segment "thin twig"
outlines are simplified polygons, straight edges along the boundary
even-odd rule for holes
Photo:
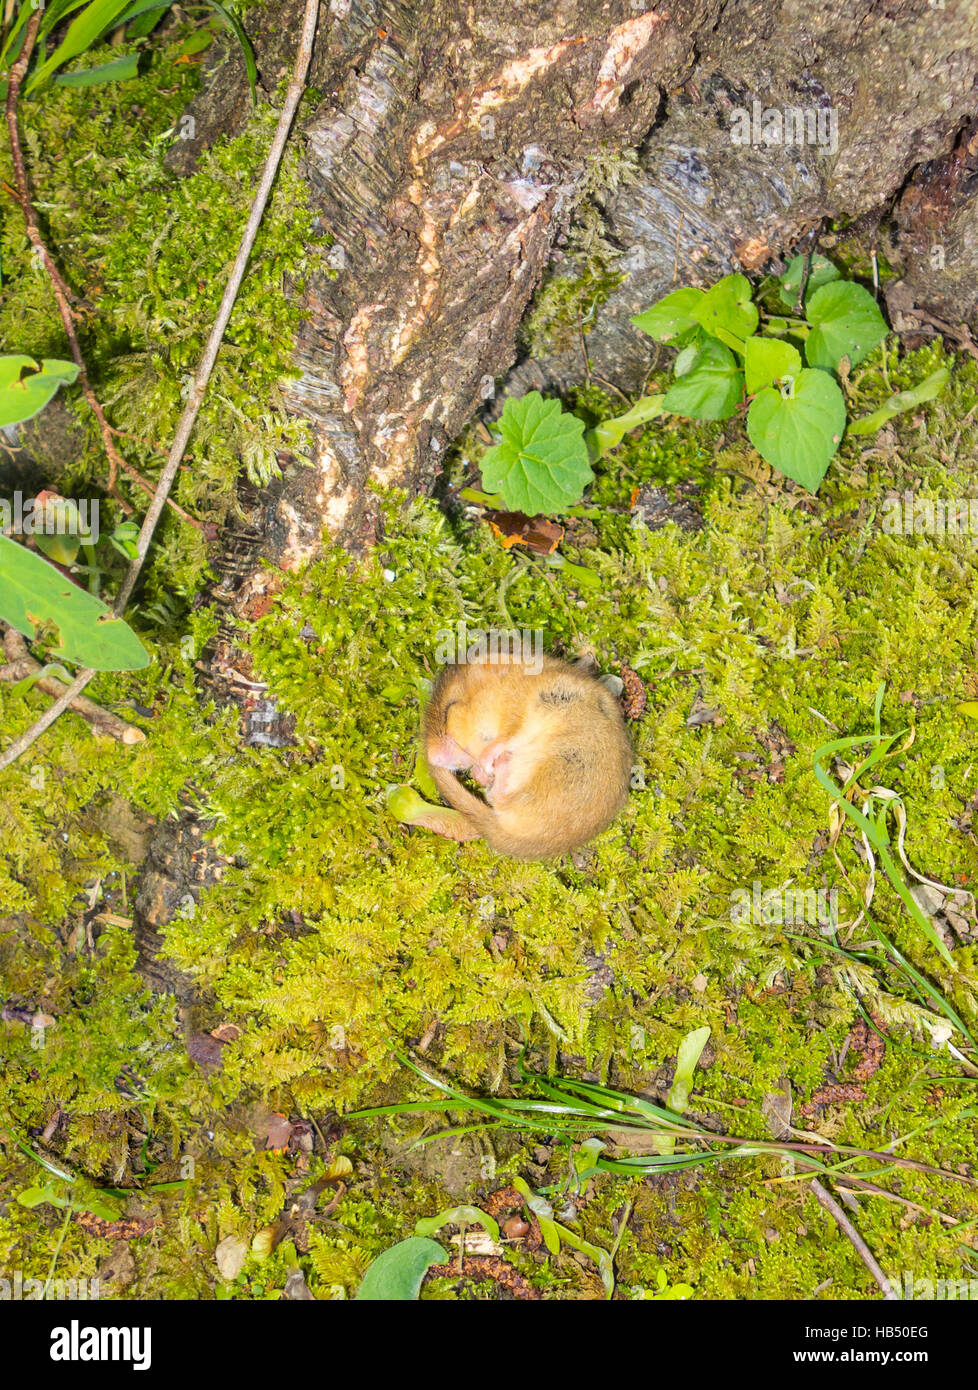
[[[67,688],[62,681],[51,675],[39,675],[43,668],[29,653],[23,637],[16,629],[10,628],[4,636],[3,645],[9,663],[0,667],[0,682],[18,682],[30,677],[35,677],[34,686],[54,699],[60,697]],[[145,740],[144,732],[86,697],[81,695],[72,704],[71,709],[82,716],[92,727],[93,735],[110,737],[126,745],[131,745]]]
[[[883,1293],[884,1299],[890,1301],[899,1301],[899,1296],[893,1289],[872,1253],[840,1206],[831,1195],[815,1178],[808,1184],[819,1202],[833,1217],[843,1232],[850,1241]]]
[[[114,616],[121,617],[145,562],[153,534],[174,481],[202,402],[262,218],[284,151],[297,108],[305,87],[318,15],[319,0],[306,0],[303,25],[293,73],[239,249],[218,313],[207,342],[152,501],[143,520],[137,543],[137,555],[132,561],[113,608]],[[20,757],[78,696],[96,673],[92,668],[82,671],[59,699],[23,734],[0,755],[0,771]],[[11,100],[8,93],[8,123]],[[14,87],[13,71],[9,84]]]
[[[92,388],[80,346],[70,301],[77,299],[61,275],[43,237],[35,215],[19,134],[17,110],[20,92],[35,45],[44,7],[39,7],[27,22],[22,50],[10,73],[5,111],[16,185],[17,200],[24,218],[26,233],[49,278],[85,399],[95,416],[109,462],[108,492],[129,515],[133,508],[118,494],[117,481],[119,469],[127,474],[152,497],[155,488],[118,451],[113,440],[113,431]],[[186,522],[202,530],[203,525],[172,501],[171,508]]]

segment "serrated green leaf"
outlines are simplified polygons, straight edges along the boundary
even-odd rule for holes
[[[748,411],[747,430],[751,442],[765,460],[812,492],[816,491],[832,457],[839,447],[846,422],[845,402],[840,388],[828,372],[803,368],[793,380],[791,392],[786,393],[773,387],[766,388],[756,395]]]
[[[447,1252],[434,1240],[414,1236],[400,1242],[382,1253],[369,1265],[356,1296],[355,1301],[417,1301],[425,1274],[430,1266],[448,1260]]]
[[[747,339],[745,346],[745,378],[747,394],[753,395],[765,387],[790,375],[796,375],[802,368],[801,356],[794,346],[776,339],[753,336]]]
[[[4,536],[0,536],[0,617],[27,638],[34,638],[38,625],[54,624],[61,642],[53,654],[60,659],[98,670],[139,670],[149,664],[149,657],[135,633],[122,619],[112,617],[109,608],[98,598],[81,590],[40,556]]]
[[[735,274],[722,278],[706,292],[693,313],[693,317],[707,332],[717,336],[722,332],[741,342],[755,332],[759,318],[758,311],[752,300],[752,287],[744,275]]]
[[[632,317],[631,323],[649,336],[664,343],[672,343],[684,333],[696,326],[697,321],[695,311],[705,297],[705,291],[695,288],[683,288],[672,292],[641,313]]]
[[[809,365],[832,371],[837,369],[842,358],[847,356],[851,365],[861,362],[885,337],[887,330],[885,322],[873,297],[861,286],[851,282],[838,280],[820,287],[806,303],[806,316],[813,329],[806,340],[806,359]]]
[[[0,426],[17,424],[33,417],[48,403],[60,386],[73,383],[79,373],[75,363],[46,358],[40,365],[32,358],[21,353],[0,357]]]
[[[936,397],[944,388],[950,376],[950,370],[946,367],[942,367],[927,377],[913,389],[896,393],[888,398],[878,410],[853,422],[849,426],[850,433],[858,435],[873,433],[898,414],[908,411]]]
[[[536,390],[519,399],[508,398],[497,426],[501,441],[487,450],[481,464],[483,483],[487,490],[501,494],[510,510],[524,512],[527,516],[556,514],[578,502],[594,477],[584,437],[584,422],[563,410],[558,400],[545,400]]]
[[[806,258],[803,254],[792,258],[784,274],[780,278],[780,300],[787,307],[793,309],[797,302],[798,292],[803,280]],[[820,287],[839,278],[840,272],[833,263],[823,256],[812,256],[805,291],[805,302]]]
[[[729,418],[734,412],[743,395],[744,378],[731,351],[717,340],[708,340],[699,351],[689,371],[673,383],[664,397],[663,408],[668,412],[694,419],[717,420]]]

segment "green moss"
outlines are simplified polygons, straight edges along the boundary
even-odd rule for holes
[[[278,115],[274,106],[259,106],[242,135],[218,141],[186,179],[169,173],[162,160],[180,134],[179,117],[196,83],[174,44],[153,50],[147,73],[136,80],[100,90],[57,88],[22,110],[23,139],[37,198],[46,213],[48,236],[69,282],[89,303],[80,317],[80,338],[94,388],[114,427],[125,432],[119,444],[129,461],[151,480],[158,472],[218,307]],[[242,469],[259,485],[278,472],[277,454],[303,455],[308,437],[300,423],[285,414],[280,385],[289,374],[293,338],[301,316],[295,291],[326,238],[315,235],[294,149],[283,162],[173,496],[200,521],[221,525],[234,505],[234,488]],[[68,349],[49,284],[31,258],[21,217],[7,217],[0,242],[5,284],[0,292],[0,348],[67,358]],[[166,515],[143,582],[147,603],[193,597],[207,569],[203,536]],[[98,432],[77,388],[65,397],[87,426],[77,459],[54,480],[65,495],[106,485],[105,461]],[[104,502],[103,531],[122,514]],[[10,181],[9,152],[3,149],[0,171]],[[140,506],[144,495],[135,489],[129,499]]]
[[[915,741],[873,773],[905,798],[908,857],[922,873],[950,884],[970,873],[976,730],[953,706],[978,690],[973,658],[978,564],[968,540],[886,535],[879,522],[889,491],[958,498],[974,486],[976,364],[958,363],[947,394],[875,441],[847,440],[816,501],[772,476],[717,430],[669,422],[632,437],[603,465],[591,499],[600,514],[570,525],[563,552],[600,575],[600,587],[579,592],[540,564],[515,565],[483,528],[448,521],[433,502],[388,498],[384,546],[360,566],[336,550],[283,582],[274,610],[240,636],[278,709],[296,716],[294,743],[281,749],[240,746],[238,714],[200,702],[196,663],[219,628],[216,612],[180,603],[198,585],[205,556],[195,536],[167,522],[135,623],[156,657],[144,673],[99,676],[91,693],[148,733],[136,748],[99,743],[71,716],[7,774],[0,810],[0,944],[9,1085],[0,1103],[0,1263],[48,1268],[62,1213],[15,1202],[39,1174],[13,1136],[38,1138],[58,1106],[67,1117],[49,1147],[92,1183],[134,1188],[153,1223],[131,1245],[137,1269],[128,1296],[212,1296],[221,1284],[212,1251],[228,1233],[250,1239],[322,1172],[322,1159],[264,1151],[249,1114],[256,1104],[317,1119],[422,1092],[392,1054],[429,1033],[431,1063],[480,1091],[514,1086],[512,1059],[525,1039],[535,1064],[595,1073],[643,1090],[691,1028],[710,1025],[713,1060],[699,1075],[693,1106],[748,1137],[765,1137],[764,1097],[789,1085],[797,1107],[831,1075],[858,1010],[854,982],[891,1029],[886,1060],[859,1103],[835,1106],[810,1123],[840,1142],[875,1148],[916,1130],[905,1151],[942,1167],[975,1163],[964,1087],[930,1080],[954,1065],[930,1050],[920,1010],[896,975],[841,970],[812,925],[800,944],[777,926],[732,921],[730,892],[759,884],[837,888],[842,919],[856,917],[866,870],[847,834],[839,843],[852,891],[826,848],[829,805],[811,770],[814,751],[831,733],[869,732],[876,686],[886,681],[885,728],[914,723]],[[51,226],[71,277],[93,302],[85,346],[115,420],[166,440],[179,406],[180,382],[195,361],[248,200],[239,174],[256,169],[269,137],[268,111],[179,185],[161,167],[164,134],[186,96],[185,79],[164,59],[128,100],[139,129],[120,130],[120,96],[59,93],[39,119],[31,157],[51,192]],[[518,864],[399,825],[386,811],[385,787],[412,779],[419,714],[441,630],[468,625],[542,628],[548,646],[592,649],[607,670],[629,663],[647,683],[650,709],[633,731],[640,781],[623,816],[588,852],[554,866]],[[765,1160],[633,1187],[603,1179],[579,1208],[579,1231],[607,1249],[626,1194],[636,1206],[617,1259],[622,1287],[689,1282],[699,1297],[812,1297],[865,1296],[869,1276],[801,1181]],[[310,230],[293,165],[285,170],[179,496],[189,508],[224,516],[240,463],[302,447],[267,403],[285,369],[296,315],[276,289],[283,274],[301,274]],[[405,1144],[426,1126],[416,1119],[383,1126],[359,1120],[341,1141],[355,1163],[350,1190],[333,1214],[262,1261],[251,1253],[230,1297],[271,1297],[297,1263],[319,1298],[351,1295],[369,1259],[459,1196],[413,1165]],[[112,827],[112,801],[121,791],[136,812],[161,820],[191,804],[227,863],[222,877],[166,929],[164,953],[204,990],[208,1024],[236,1023],[219,1071],[205,1074],[189,1061],[174,1004],[146,994],[128,933],[135,870]],[[859,1226],[887,1270],[959,1276],[962,1235],[900,1203],[865,1198]],[[51,305],[8,221],[0,329],[8,346],[63,351]],[[974,1025],[974,947],[958,947],[950,974],[880,880],[873,919]],[[633,489],[692,477],[701,483],[703,531],[645,530],[628,513]],[[877,354],[851,384],[858,414],[933,371],[943,358],[936,346],[903,359]],[[899,1195],[962,1222],[974,1218],[967,1187],[901,1170]],[[524,1266],[547,1297],[599,1297],[593,1271],[567,1256]],[[70,1223],[58,1276],[91,1275],[113,1244]],[[472,1171],[470,1200],[532,1160],[517,1144]],[[0,684],[0,719],[6,732],[26,727],[43,699]],[[94,154],[78,163],[51,156],[65,123]],[[82,484],[101,467],[92,443],[71,474]],[[575,405],[597,416],[608,404],[588,388]],[[687,722],[697,698],[716,713],[711,723]],[[41,1029],[18,1021],[18,1011],[54,1018]],[[452,1281],[437,1282],[426,1297],[456,1297]]]
[[[602,209],[604,197],[622,185],[635,181],[638,168],[636,151],[613,152],[601,150],[589,158],[574,204],[574,214],[559,264],[555,265],[536,294],[521,328],[521,340],[531,358],[570,350],[592,328],[597,311],[623,279],[622,273],[616,267],[622,253],[609,241]]]

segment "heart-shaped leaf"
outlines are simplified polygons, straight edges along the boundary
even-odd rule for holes
[[[765,460],[812,492],[816,491],[841,440],[846,420],[845,402],[839,386],[828,372],[803,368],[784,391],[769,386],[755,396],[748,413],[747,430],[751,442]]]
[[[796,375],[802,368],[801,356],[795,347],[788,343],[775,339],[753,336],[747,339],[745,346],[745,376],[747,393],[751,395],[783,378]]]
[[[134,670],[148,666],[149,657],[135,633],[122,619],[112,617],[109,608],[96,597],[80,589],[40,556],[4,536],[0,536],[0,617],[27,638],[34,638],[38,625],[54,625],[61,643],[52,653],[60,659],[98,670]]]
[[[77,378],[78,368],[74,363],[53,359],[44,359],[40,365],[32,358],[21,354],[0,357],[0,426],[17,424],[33,417],[47,404],[61,385],[70,384]]]
[[[803,254],[791,259],[785,272],[780,278],[780,298],[782,303],[793,310],[797,302],[799,289],[803,281],[806,258]],[[823,257],[816,255],[811,258],[807,281],[805,285],[805,302],[820,287],[839,278],[839,271],[832,262]]]
[[[722,278],[706,292],[694,311],[695,320],[709,333],[719,336],[723,333],[733,336],[737,341],[745,339],[755,332],[758,322],[758,311],[752,300],[752,290],[749,282],[743,275],[735,274]]]
[[[631,318],[632,324],[653,338],[664,343],[672,343],[683,334],[696,326],[696,311],[705,296],[704,290],[693,288],[682,288],[667,295],[645,311]]]
[[[374,1260],[367,1269],[355,1298],[356,1301],[413,1301],[418,1299],[422,1282],[430,1265],[447,1261],[447,1253],[435,1240],[419,1237],[409,1237],[385,1251]]]
[[[579,501],[593,476],[584,435],[584,422],[577,417],[564,411],[558,400],[546,400],[535,390],[520,399],[507,398],[498,426],[500,442],[487,450],[481,464],[483,483],[488,491],[500,494],[509,510],[524,512],[528,516],[558,513]]]
[[[664,411],[695,419],[716,420],[726,419],[733,414],[742,397],[744,378],[731,351],[717,340],[708,340],[699,351],[689,370],[672,384],[662,402]]]
[[[813,327],[806,341],[806,358],[809,365],[832,371],[836,370],[842,358],[847,356],[851,365],[861,362],[885,337],[887,330],[885,322],[873,297],[861,286],[851,282],[839,280],[822,286],[808,299],[805,316]]]

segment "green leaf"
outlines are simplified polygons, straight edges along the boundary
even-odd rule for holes
[[[59,1208],[87,1212],[108,1221],[118,1220],[122,1213],[123,1203],[104,1193],[75,1186],[67,1194],[55,1183],[44,1186],[34,1186],[23,1190],[17,1196],[18,1202],[25,1207],[32,1208],[47,1203]]]
[[[53,561],[68,566],[74,562],[86,533],[76,506],[72,500],[48,495],[44,500],[40,515],[34,515],[34,540],[39,550]]]
[[[414,1301],[418,1299],[422,1282],[430,1265],[447,1261],[447,1253],[436,1241],[415,1236],[400,1242],[378,1256],[367,1269],[359,1289],[355,1297],[355,1301]]]
[[[17,424],[33,417],[47,404],[61,385],[71,384],[77,378],[78,368],[74,363],[53,359],[44,359],[40,365],[33,358],[20,354],[0,357],[0,426]]]
[[[703,290],[695,288],[682,288],[667,295],[645,311],[631,318],[631,323],[649,336],[664,343],[672,343],[684,333],[695,327],[697,322],[696,311],[706,294]]]
[[[673,364],[673,376],[677,378],[687,374],[691,368],[701,344],[697,343],[691,343],[679,352]]]
[[[950,376],[950,370],[946,367],[941,367],[922,381],[915,388],[893,394],[878,410],[853,422],[849,426],[850,433],[858,435],[869,434],[880,428],[896,415],[910,410],[936,397],[944,388]]]
[[[24,91],[29,95],[49,80],[58,68],[87,50],[127,7],[129,0],[92,0],[69,25],[61,42],[47,59],[38,65],[28,80]]]
[[[422,1237],[431,1236],[445,1224],[468,1225],[481,1225],[494,1242],[499,1240],[499,1226],[492,1216],[476,1207],[467,1204],[440,1212],[434,1217],[419,1219],[415,1226],[415,1235]]]
[[[142,3],[135,4],[120,17],[118,23],[126,25],[126,40],[147,37],[154,30],[170,7],[170,2],[161,5],[155,0],[142,0]]]
[[[731,351],[720,342],[708,340],[699,351],[690,370],[670,387],[663,400],[663,410],[693,419],[718,420],[725,419],[733,414],[742,397],[744,378]]]
[[[862,286],[846,281],[835,281],[817,289],[806,305],[806,315],[813,328],[806,341],[806,358],[810,366],[835,371],[844,355],[853,366],[862,361],[886,336],[886,324],[874,299]]]
[[[845,403],[839,386],[827,372],[804,368],[793,381],[788,392],[769,387],[756,394],[748,412],[747,431],[751,442],[765,460],[810,491],[815,492],[841,440],[846,420]]]
[[[790,309],[794,308],[797,302],[799,289],[803,281],[806,257],[800,255],[793,258],[779,281],[781,302]],[[839,271],[832,262],[821,256],[812,256],[805,291],[805,303],[816,289],[839,278]]]
[[[593,474],[584,437],[584,422],[564,411],[558,400],[546,400],[535,390],[520,399],[508,398],[497,426],[501,441],[487,450],[481,463],[482,479],[488,491],[501,493],[509,510],[521,511],[529,516],[558,513],[579,501]]]
[[[745,376],[747,393],[751,395],[785,377],[797,375],[802,368],[801,356],[795,347],[788,343],[765,337],[753,336],[747,339],[745,346]]]
[[[140,54],[131,54],[91,68],[58,75],[54,80],[54,85],[69,87],[81,87],[92,86],[115,81],[125,81],[134,79],[138,76]]]
[[[238,43],[244,63],[253,105],[257,105],[257,67],[252,46],[239,20],[216,0],[205,0],[206,5],[215,12],[232,32]]]
[[[694,1082],[694,1071],[704,1048],[710,1036],[711,1029],[706,1026],[693,1031],[682,1040],[678,1049],[676,1069],[672,1085],[667,1098],[667,1105],[670,1110],[679,1115],[684,1114]]]
[[[63,680],[66,684],[70,684],[72,678],[69,672],[61,665],[57,663],[47,663],[36,671],[29,674],[11,687],[13,693],[19,695],[26,693],[38,681],[43,678],[54,675]]]
[[[149,656],[131,628],[121,619],[112,617],[107,605],[96,597],[81,590],[38,555],[4,536],[0,536],[0,617],[26,637],[34,638],[37,624],[54,624],[61,642],[53,654],[60,659],[98,670],[139,670],[149,664]]]
[[[707,332],[717,336],[722,332],[742,341],[755,332],[759,318],[758,311],[752,300],[752,287],[744,275],[734,274],[723,278],[710,288],[697,305],[693,317]]]
[[[618,417],[604,421],[587,434],[586,442],[593,443],[596,458],[600,458],[611,449],[617,446],[628,432],[663,414],[663,396],[658,394],[644,397],[634,404],[630,410]]]

